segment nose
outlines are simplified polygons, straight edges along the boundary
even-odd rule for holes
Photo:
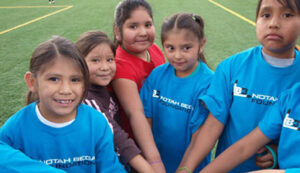
[[[140,27],[139,32],[139,34],[143,36],[146,35],[147,35],[147,29],[144,27]]]
[[[71,94],[71,82],[65,81],[63,81],[60,86],[60,91],[59,89],[60,94],[67,95]]]
[[[109,65],[107,61],[104,61],[100,63],[99,69],[102,71],[107,71],[109,69]]]
[[[174,58],[176,59],[180,59],[181,57],[181,52],[177,50],[177,51],[174,52]]]
[[[269,28],[279,28],[280,26],[280,21],[279,17],[275,16],[274,16],[270,19]]]

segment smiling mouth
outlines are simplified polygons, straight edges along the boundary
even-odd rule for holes
[[[137,40],[139,41],[135,41],[141,43],[148,42],[148,40]]]
[[[110,74],[106,74],[108,75],[95,75],[98,77],[102,78],[106,78],[110,77]]]
[[[75,100],[68,99],[70,100],[63,100],[55,99],[55,101],[61,104],[69,104],[73,102]]]

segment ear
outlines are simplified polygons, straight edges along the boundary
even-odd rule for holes
[[[114,26],[114,33],[117,40],[119,43],[121,40],[121,34],[117,26]]]
[[[204,37],[201,42],[200,47],[199,54],[203,53],[203,50],[207,40],[206,41],[206,37]]]
[[[33,78],[33,74],[30,72],[26,72],[24,76],[25,81],[28,88],[31,92],[35,92],[35,80],[36,80],[34,76]]]

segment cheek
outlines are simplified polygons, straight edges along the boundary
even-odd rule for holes
[[[97,69],[97,65],[93,64],[88,64],[88,68],[89,72],[90,75],[94,74]]]
[[[172,57],[171,53],[166,52],[168,51],[163,51],[165,52],[165,55],[168,61],[169,61],[173,58]]]
[[[78,86],[78,90],[77,88],[78,92],[78,96],[79,94],[81,98],[82,97],[86,89],[87,91],[88,89],[89,88],[85,88],[85,86],[83,82],[82,85]],[[88,86],[87,85],[87,87],[88,87]]]
[[[153,42],[154,38],[155,40],[155,33],[156,35],[155,30],[154,28],[153,31],[152,29],[150,33],[149,31],[149,36]]]
[[[298,38],[299,40],[300,32],[300,22],[298,22],[298,23],[295,27],[296,38]],[[300,18],[299,19],[300,21]]]
[[[259,41],[261,41],[263,33],[262,32],[261,28],[258,26],[256,28],[256,36]]]
[[[134,39],[135,35],[134,31],[133,31],[128,30],[124,32],[126,32],[125,36],[123,33],[122,38],[122,42],[132,42]]]
[[[112,75],[113,78],[116,72],[116,64],[114,62],[110,67]]]

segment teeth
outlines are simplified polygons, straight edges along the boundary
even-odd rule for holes
[[[64,104],[68,104],[72,102],[72,100],[57,100],[57,102]]]

